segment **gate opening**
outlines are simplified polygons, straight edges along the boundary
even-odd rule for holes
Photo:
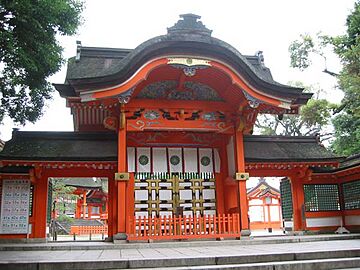
[[[275,235],[283,235],[285,232],[285,222],[289,222],[284,217],[284,212],[282,209],[283,197],[285,196],[286,204],[288,200],[288,193],[285,194],[281,188],[283,185],[284,177],[251,177],[247,183],[247,194],[249,206],[249,217],[251,234],[252,236]],[[291,187],[289,190],[291,197]],[[291,211],[292,209],[292,201],[291,204]],[[292,219],[292,213],[291,215],[291,221]]]
[[[86,178],[75,178],[49,178],[49,186],[47,218],[48,226],[48,237],[50,241],[103,241],[108,235],[108,179],[96,177]]]

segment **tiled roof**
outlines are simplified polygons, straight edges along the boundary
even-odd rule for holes
[[[337,156],[320,144],[315,136],[308,137],[302,136],[303,137],[287,136],[266,136],[258,135],[256,136],[253,135],[249,136],[244,136],[244,144],[245,158],[247,162],[266,161],[291,161],[289,160],[298,161],[312,161],[334,159],[340,159]]]
[[[225,42],[211,36],[211,31],[204,27],[199,28],[201,22],[196,20],[201,17],[191,14],[182,15],[183,20],[179,20],[173,27],[168,28],[168,34],[155,37],[142,43],[134,49],[120,49],[106,48],[86,47],[78,46],[78,51],[77,56],[69,59],[68,63],[66,80],[64,84],[56,84],[55,86],[62,96],[78,96],[80,92],[117,85],[124,82],[129,78],[142,66],[151,59],[158,57],[163,57],[169,55],[196,55],[210,58],[217,59],[230,65],[233,69],[237,71],[254,87],[270,95],[290,98],[299,104],[304,104],[312,95],[308,93],[302,93],[303,88],[299,88],[281,84],[273,80],[269,69],[264,64],[262,53],[252,56],[247,56],[243,55],[232,46]]]
[[[6,143],[4,149],[0,154],[0,160],[38,160],[85,161],[117,161],[117,138],[115,133],[99,132],[28,132],[14,131],[12,139]],[[308,161],[339,160],[339,158],[319,144],[316,137],[294,137],[272,136],[262,136],[250,135],[244,137],[245,160],[248,162],[265,162],[288,161]]]

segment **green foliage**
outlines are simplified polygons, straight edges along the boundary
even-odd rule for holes
[[[333,148],[336,152],[343,155],[347,155],[360,153],[360,1],[356,1],[354,11],[348,16],[346,25],[347,27],[347,31],[345,35],[332,38],[331,40],[335,52],[340,58],[343,65],[343,68],[338,78],[339,80],[339,86],[344,92],[344,98],[340,107],[342,111],[335,118],[333,122],[336,132],[336,140],[334,141]]]
[[[320,130],[324,126],[328,124],[331,116],[331,112],[330,111],[332,107],[330,103],[327,100],[323,99],[310,99],[306,105],[305,105],[301,108],[300,117],[301,121],[303,121],[306,127],[309,129],[316,127]]]
[[[291,64],[292,67],[296,67],[302,70],[303,70],[310,66],[311,64],[311,59],[309,58],[309,54],[314,51],[314,43],[312,37],[308,35],[301,35],[299,40],[293,41],[290,46],[289,49],[290,54]]]
[[[329,138],[326,127],[329,124],[331,116],[331,112],[334,107],[335,106],[324,99],[317,99],[313,98],[308,101],[309,102],[301,107],[299,115],[284,115],[282,119],[272,115],[262,115],[256,123],[256,127],[260,129],[260,133],[264,135],[274,135],[297,136],[315,135],[318,134],[323,135],[325,140]],[[318,92],[321,91],[312,87],[305,87],[306,92]],[[298,82],[290,82],[293,86],[304,87],[302,83]]]
[[[344,97],[341,103],[335,111],[336,115],[333,120],[333,124],[335,129],[335,138],[332,147],[335,152],[342,155],[348,155],[360,153],[360,1],[358,0],[355,3],[354,9],[348,17],[346,23],[346,34],[334,37],[324,36],[318,36],[318,45],[308,46],[295,46],[292,44],[306,44],[307,41],[302,36],[302,40],[293,42],[289,49],[291,56],[291,65],[300,69],[307,68],[306,63],[311,63],[308,56],[313,52],[317,53],[323,56],[322,48],[326,46],[332,46],[334,53],[340,58],[342,65],[342,69],[339,75],[325,70],[328,74],[337,76],[339,87],[344,93]],[[318,46],[319,50],[314,50],[314,46]]]
[[[75,204],[77,197],[79,196],[74,194],[75,189],[77,188],[70,186],[66,186],[63,181],[63,178],[56,178],[52,179],[52,188],[53,196],[52,194],[53,199],[55,202],[55,208],[58,212],[61,215],[65,215],[66,210],[70,210],[71,212],[75,212]]]
[[[72,218],[66,215],[61,214],[57,219],[57,221],[61,222],[65,222],[70,224],[74,222],[74,218]]]
[[[360,153],[360,127],[359,129],[360,123],[360,118],[358,117],[354,118],[352,115],[346,113],[342,113],[336,117],[333,121],[335,128],[335,136],[336,138],[332,146],[335,152],[346,156],[357,153]]]
[[[41,115],[45,100],[50,99],[53,89],[47,79],[59,70],[64,60],[62,57],[62,48],[56,39],[56,35],[73,35],[80,23],[80,14],[82,10],[82,3],[76,0],[0,0],[0,59],[1,63],[0,74],[0,96],[1,100],[0,111],[0,123],[6,114],[12,118],[14,122],[25,124],[26,121],[35,122]]]

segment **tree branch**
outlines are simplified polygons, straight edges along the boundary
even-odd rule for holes
[[[326,67],[323,71],[323,72],[328,74],[334,77],[340,76],[338,75],[340,74],[327,70],[327,69]]]

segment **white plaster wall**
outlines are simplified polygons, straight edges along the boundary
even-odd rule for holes
[[[306,226],[309,227],[319,227],[336,226],[340,226],[341,224],[341,217],[339,216],[335,216],[337,217],[330,217],[312,218],[306,218]]]
[[[229,144],[227,146],[227,152],[228,164],[228,168],[229,176],[232,177],[235,175],[235,159],[234,144],[234,140],[233,136],[232,136],[229,141]]]
[[[358,215],[353,215],[349,216],[345,216],[345,225],[360,225],[360,216]]]

